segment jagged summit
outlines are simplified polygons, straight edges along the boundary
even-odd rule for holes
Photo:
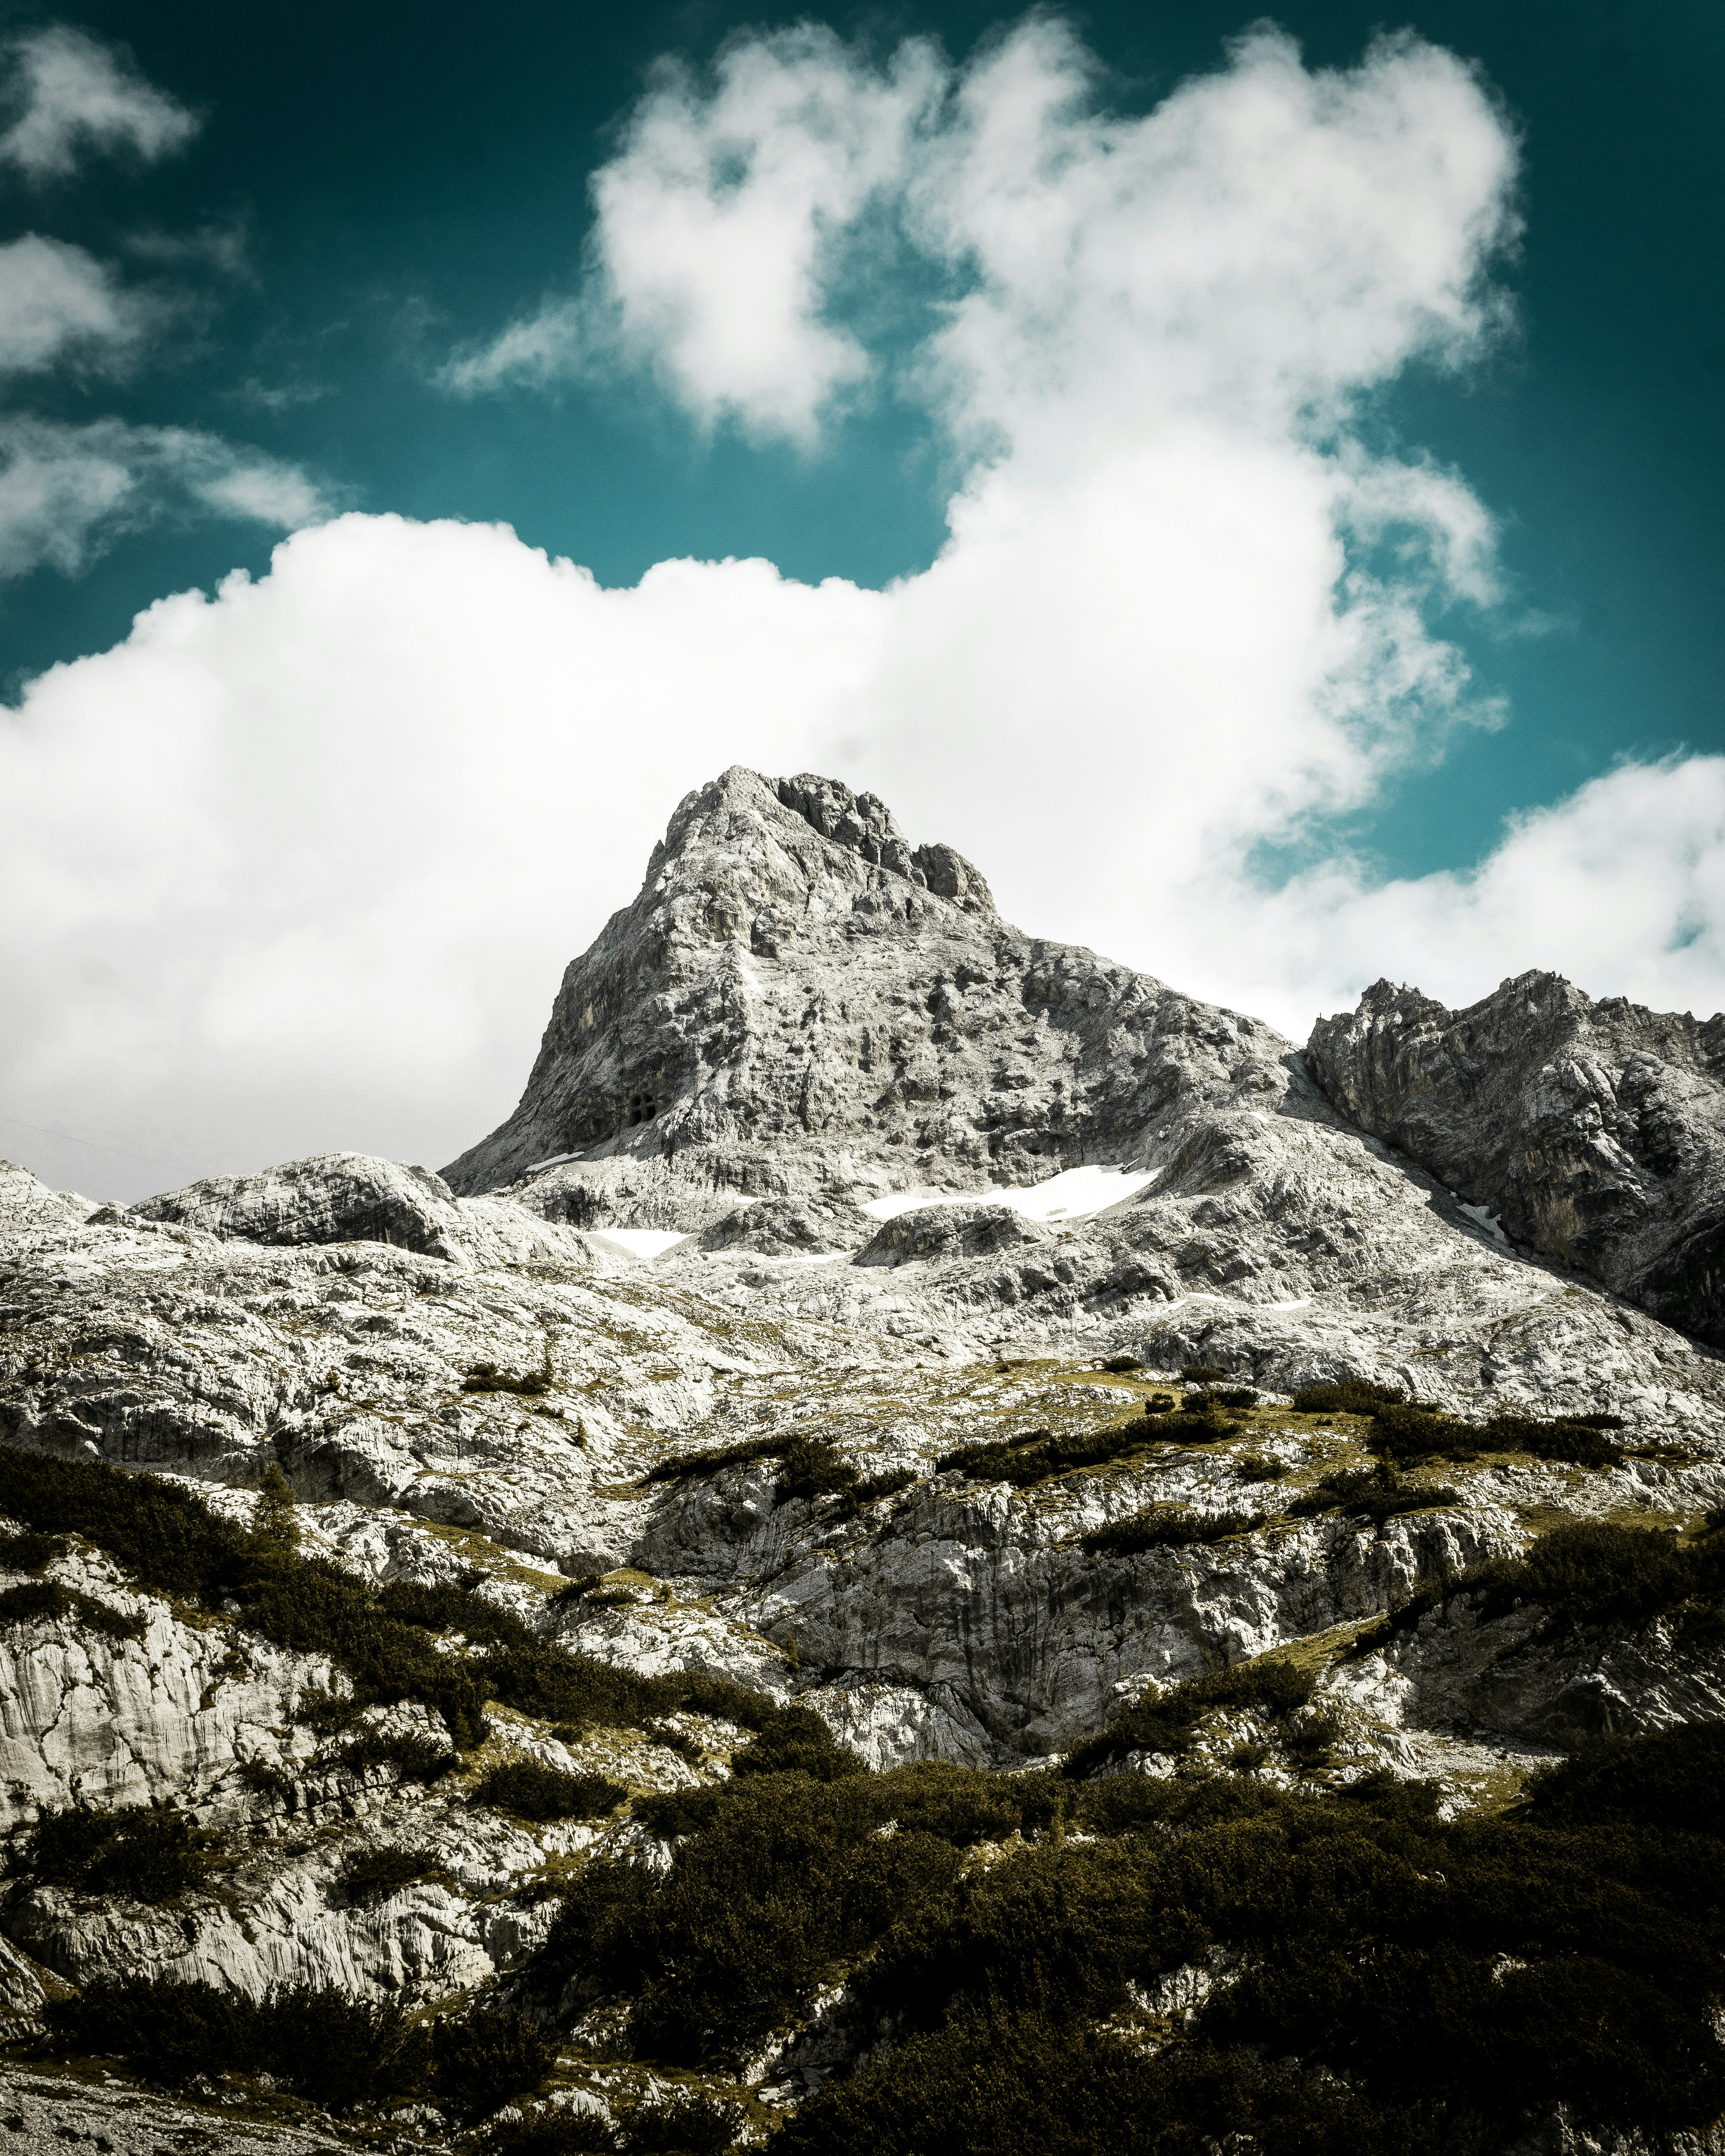
[[[1127,1160],[1168,1101],[1280,1101],[1288,1086],[1287,1043],[1264,1024],[1202,1004],[1082,949],[1029,938],[999,918],[983,876],[948,845],[911,846],[883,803],[812,773],[775,782],[736,766],[682,801],[650,861],[642,893],[567,969],[522,1101],[506,1124],[444,1171],[456,1191],[494,1190],[554,1165],[536,1202],[575,1221],[705,1228],[750,1194],[865,1195],[922,1182],[960,1189],[1034,1181],[1069,1165]]]
[[[1490,1207],[1514,1240],[1594,1275],[1664,1320],[1718,1347],[1725,1343],[1725,1018],[1655,1013],[1619,997],[1594,1000],[1557,974],[1532,971],[1504,981],[1492,993],[1461,1011],[1383,979],[1367,990],[1355,1012],[1318,1021],[1308,1046],[1309,1065],[1336,1107],[1359,1126],[1400,1148],[1471,1202]]]

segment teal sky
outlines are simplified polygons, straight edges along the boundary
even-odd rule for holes
[[[373,4],[243,13],[183,0],[172,10],[97,5],[67,18],[130,47],[147,77],[205,116],[190,149],[141,174],[93,166],[65,187],[9,191],[8,222],[120,258],[141,232],[239,234],[241,267],[182,261],[160,271],[197,298],[197,311],[121,384],[54,380],[28,400],[47,414],[203,428],[303,465],[347,506],[511,524],[524,539],[624,584],[665,557],[762,554],[798,578],[839,575],[873,584],[926,565],[942,539],[940,462],[923,414],[889,403],[847,424],[815,456],[698,436],[650,388],[509,391],[463,402],[435,386],[436,362],[576,279],[590,173],[656,56],[705,59],[733,28],[793,22],[809,11],[692,3],[619,10],[516,4],[493,11]],[[1375,417],[1384,434],[1455,464],[1498,518],[1515,597],[1494,621],[1454,624],[1481,684],[1507,698],[1510,724],[1459,739],[1440,766],[1408,777],[1348,834],[1397,873],[1471,863],[1489,847],[1508,812],[1556,800],[1620,757],[1725,747],[1725,153],[1717,118],[1725,69],[1725,12],[1714,4],[1540,4],[1285,8],[1276,13],[1316,64],[1354,60],[1375,28],[1406,24],[1481,64],[1523,135],[1525,244],[1507,279],[1522,311],[1518,336],[1469,378],[1404,377]],[[0,595],[0,676],[12,692],[44,665],[120,641],[136,612],[164,593],[267,565],[270,537],[254,525],[208,522],[127,536],[74,577],[41,568]],[[1249,10],[1193,4],[1077,11],[1078,27],[1115,74],[1114,103],[1141,110],[1185,74],[1212,66]],[[880,43],[932,32],[958,57],[1002,15],[988,8],[822,9],[840,32]]]

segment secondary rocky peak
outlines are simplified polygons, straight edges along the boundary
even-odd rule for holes
[[[941,843],[911,850],[888,808],[873,793],[854,794],[840,783],[808,773],[775,782],[778,798],[833,843],[852,849],[865,859],[974,911],[993,911],[993,900],[988,884],[976,868],[955,850]]]
[[[1288,1044],[1256,1021],[1215,1010],[1084,950],[1030,939],[999,919],[983,875],[947,845],[911,846],[884,803],[814,773],[775,781],[737,766],[682,801],[650,862],[643,892],[567,970],[526,1093],[508,1122],[444,1171],[456,1191],[490,1190],[539,1175],[534,1203],[575,1222],[705,1230],[746,1196],[861,1198],[916,1183],[961,1189],[1034,1181],[1069,1165],[1126,1160],[1168,1105],[1284,1096]]]
[[[1476,1004],[1455,1012],[1415,990],[1380,980],[1365,993],[1355,1011],[1318,1021],[1307,1047],[1311,1070],[1336,1106],[1364,1129],[1399,1147],[1471,1203],[1488,1209],[1517,1241],[1589,1272],[1674,1325],[1725,1346],[1725,1018],[1656,1013],[1619,998],[1595,1001],[1556,973],[1534,970],[1508,979]]]

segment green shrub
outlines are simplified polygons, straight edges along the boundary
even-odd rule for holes
[[[39,1532],[61,1526],[110,1553],[147,1587],[218,1609],[236,1599],[244,1624],[278,1645],[329,1658],[351,1681],[352,1700],[302,1698],[300,1717],[313,1726],[340,1727],[362,1706],[416,1699],[440,1712],[456,1746],[468,1748],[485,1740],[483,1702],[487,1694],[523,1712],[576,1724],[639,1727],[685,1707],[759,1731],[779,1712],[772,1701],[729,1681],[693,1672],[644,1677],[543,1641],[520,1618],[454,1586],[425,1588],[398,1580],[377,1591],[326,1560],[286,1551],[215,1517],[191,1492],[146,1475],[129,1476],[100,1463],[65,1461],[0,1447],[0,1511]],[[430,1635],[454,1629],[486,1650],[473,1659],[439,1653]]]
[[[786,1709],[750,1745],[732,1756],[732,1775],[740,1776],[798,1773],[827,1783],[865,1772],[862,1762],[849,1748],[839,1743],[823,1719],[810,1709],[792,1707]]]
[[[1153,2058],[1117,2034],[1076,2025],[1057,2011],[1009,2012],[999,2007],[963,2014],[939,2030],[914,2037],[850,2077],[832,2079],[800,2107],[774,2145],[785,2156],[1191,2156],[1205,2148],[1249,2148],[1271,2156],[1399,2156],[1402,2148],[1378,2107],[1347,2088],[1288,2061],[1270,2065],[1241,2051],[1183,2045]]]
[[[89,1895],[110,1895],[150,1904],[168,1902],[199,1885],[220,1839],[209,1830],[195,1829],[179,1811],[139,1807],[111,1813],[73,1809],[44,1812],[27,1839],[24,1855],[25,1868],[37,1882]]]
[[[1162,1418],[1153,1435],[1158,1440],[1181,1445],[1214,1444],[1239,1434],[1243,1426],[1230,1419],[1212,1399],[1197,1410],[1183,1407]]]
[[[1177,1753],[1189,1750],[1204,1716],[1224,1709],[1252,1711],[1275,1719],[1286,1717],[1310,1699],[1317,1677],[1285,1661],[1247,1662],[1189,1680],[1153,1699],[1147,1697],[1117,1717],[1101,1734],[1069,1754],[1060,1770],[1067,1778],[1082,1778],[1134,1751]]]
[[[489,2115],[509,2100],[536,2092],[556,2062],[559,2046],[556,2031],[501,2010],[479,2008],[461,2017],[441,2016],[434,2025],[432,2040],[432,2081],[440,2100],[459,2117],[470,2123]]]
[[[1135,1372],[1145,1367],[1140,1358],[1129,1353],[1122,1353],[1105,1358],[1098,1366],[1103,1372],[1112,1374],[1122,1374]]]
[[[51,1581],[33,1581],[0,1591],[0,1625],[75,1617],[83,1626],[114,1639],[141,1638],[146,1628],[141,1616],[118,1610],[96,1599]]]
[[[1289,1517],[1309,1517],[1330,1510],[1339,1510],[1349,1517],[1369,1519],[1380,1527],[1390,1517],[1461,1502],[1458,1491],[1446,1484],[1403,1484],[1394,1466],[1387,1461],[1377,1469],[1355,1471],[1332,1471],[1286,1507]]]
[[[1405,1396],[1400,1389],[1361,1378],[1317,1383],[1297,1389],[1291,1396],[1293,1411],[1304,1414],[1343,1414],[1373,1415],[1381,1406],[1400,1404]]]
[[[1158,1503],[1130,1517],[1105,1526],[1083,1537],[1083,1546],[1087,1551],[1126,1556],[1162,1547],[1176,1548],[1212,1543],[1263,1525],[1267,1515],[1231,1509],[1205,1516],[1183,1506]]]
[[[796,1498],[813,1500],[824,1496],[852,1492],[860,1480],[857,1471],[842,1459],[829,1440],[819,1437],[798,1435],[783,1445],[783,1465],[778,1480],[777,1494],[780,1502]]]
[[[886,1471],[878,1476],[860,1480],[850,1492],[854,1506],[860,1510],[894,1495],[911,1486],[918,1478],[913,1470],[904,1469]]]
[[[485,2156],[614,2156],[624,2146],[615,2129],[599,2114],[587,2111],[562,2110],[503,2127],[484,2143]]]
[[[460,1765],[460,1755],[433,1740],[410,1732],[388,1732],[367,1726],[336,1753],[336,1764],[355,1773],[382,1764],[395,1767],[402,1780],[432,1784],[456,1769]]]
[[[1720,1794],[1725,1785],[1725,1724],[1715,1722],[1678,1727],[1636,1740],[1604,1744],[1540,1773],[1530,1784],[1524,1804],[1525,1816],[1542,1825],[1562,1827],[1622,1825],[1725,1838],[1725,1806]]]
[[[904,1911],[934,1902],[957,1876],[957,1853],[942,1839],[903,1825],[890,1837],[877,1836],[884,1779],[859,1774],[824,1783],[796,1772],[740,1776],[723,1788],[642,1808],[650,1824],[690,1827],[663,1876],[628,1861],[595,1860],[576,1877],[534,1968],[537,1983],[554,1997],[571,1979],[631,1992],[637,2040],[656,2055],[687,2064],[756,2040],[798,2012],[834,1961],[857,1955]]]
[[[362,2003],[331,1989],[280,1988],[260,2002],[205,1984],[130,1979],[86,1984],[81,1996],[49,2007],[50,2042],[53,2048],[126,2058],[147,2077],[173,2087],[215,2072],[268,2073],[311,2102],[341,2112],[362,2102],[416,2093],[427,2085],[426,2041],[398,2006]]]
[[[64,1537],[26,1531],[21,1532],[0,1534],[0,1568],[32,1572],[40,1571],[49,1563],[66,1554],[69,1546]]]
[[[939,1455],[936,1462],[936,1473],[957,1471],[990,1481],[1004,1481],[1022,1488],[1081,1467],[1105,1464],[1138,1451],[1166,1433],[1162,1428],[1153,1433],[1130,1424],[1125,1428],[1059,1435],[1045,1429],[1022,1434],[1003,1441],[971,1443]]]
[[[1242,1387],[1204,1387],[1188,1392],[1182,1404],[1187,1413],[1249,1409],[1256,1404],[1259,1396],[1254,1389]]]
[[[1174,1395],[1168,1392],[1148,1395],[1142,1404],[1145,1415],[1158,1415],[1173,1412],[1178,1404]]]
[[[1492,1452],[1519,1451],[1538,1457],[1597,1468],[1621,1464],[1623,1450],[1591,1420],[1549,1419],[1500,1410],[1485,1424],[1470,1424],[1420,1403],[1389,1404],[1372,1410],[1372,1429],[1367,1441],[1385,1460],[1403,1466],[1438,1455],[1461,1460]]]
[[[1183,1366],[1180,1373],[1183,1381],[1189,1384],[1204,1384],[1224,1382],[1229,1373],[1219,1367],[1207,1364],[1195,1363]]]
[[[340,1886],[350,1902],[365,1906],[389,1897],[408,1887],[426,1880],[445,1881],[448,1875],[427,1854],[391,1846],[378,1846],[358,1851],[349,1857],[340,1876]]]
[[[1478,1593],[1488,1614],[1501,1613],[1518,1599],[1540,1604],[1555,1618],[1567,1622],[1639,1625],[1686,1600],[1700,1585],[1695,1558],[1669,1532],[1589,1521],[1568,1522],[1538,1540],[1522,1560],[1498,1566],[1485,1578],[1462,1581]]]
[[[649,1485],[717,1473],[731,1466],[752,1464],[761,1460],[781,1455],[785,1446],[783,1439],[773,1437],[741,1442],[729,1446],[699,1449],[670,1456],[656,1464],[639,1478],[641,1484]]]
[[[1536,1457],[1565,1461],[1593,1469],[1621,1465],[1624,1448],[1604,1433],[1609,1429],[1622,1426],[1618,1418],[1542,1418],[1499,1411],[1485,1424],[1483,1450],[1526,1452]]]
[[[732,2101],[716,2101],[680,2088],[662,2091],[638,2106],[624,2124],[622,2145],[626,2156],[720,2156],[735,2142],[744,2119],[742,2106]]]
[[[399,2005],[363,2002],[328,1988],[278,1987],[260,2001],[208,1984],[135,1979],[87,1983],[80,1996],[49,2006],[48,2047],[55,2052],[123,2057],[146,2077],[173,2087],[216,2073],[267,2073],[301,2097],[336,2112],[409,2096],[430,2096],[465,2119],[475,2119],[540,2085],[557,2056],[555,2035],[495,2010],[481,2010],[416,2026]]]
[[[627,1789],[600,1774],[568,1772],[529,1758],[516,1758],[493,1767],[481,1779],[472,1794],[475,1803],[538,1822],[602,1816],[628,1798]]]
[[[826,1495],[855,1495],[862,1478],[839,1456],[829,1439],[814,1435],[798,1435],[788,1439],[777,1437],[752,1440],[726,1447],[696,1450],[660,1461],[639,1479],[643,1486],[714,1474],[729,1467],[778,1457],[783,1463],[776,1486],[778,1502],[798,1497],[811,1500]]]
[[[550,1364],[550,1353],[547,1346],[545,1368],[520,1375],[502,1371],[492,1362],[482,1362],[470,1368],[461,1382],[464,1392],[489,1394],[504,1393],[527,1396],[542,1395],[552,1389],[553,1379]]]
[[[1272,1455],[1247,1455],[1236,1460],[1233,1471],[1236,1479],[1247,1483],[1261,1483],[1284,1480],[1291,1471],[1287,1463]]]
[[[895,2046],[807,2099],[782,2131],[787,2156],[833,2151],[1144,2151],[1194,2156],[1208,2143],[1254,2147],[1271,2156],[1411,2156],[1456,2142],[1494,2148],[1527,2129],[1521,2113],[1562,2096],[1579,2123],[1697,2127],[1725,2103],[1725,2073],[1708,2003],[1725,1977],[1725,1839],[1663,1826],[1670,1799],[1706,1809],[1719,1760],[1640,1746],[1615,1750],[1593,1796],[1604,1821],[1552,1812],[1554,1830],[1499,1817],[1441,1822],[1433,1789],[1380,1776],[1322,1801],[1230,1776],[993,1777],[933,1764],[822,1783],[798,1772],[761,1775],[644,1804],[649,1830],[679,1836],[668,1872],[600,1860],[577,1878],[531,1977],[544,1994],[627,1999],[644,2055],[683,2064],[733,2055],[803,2010],[816,1988],[848,1974],[865,2017],[889,2010],[900,2021]],[[1134,1712],[1176,1738],[1212,1707],[1247,1707],[1282,1720],[1284,1742],[1315,1760],[1335,1734],[1326,1717],[1302,1714],[1312,1679],[1267,1661],[1217,1672]],[[1151,2052],[1101,2031],[1137,1984],[1220,1950],[1234,1954],[1240,1975]],[[963,1868],[957,1853],[981,1839],[998,1845],[993,1862]],[[1553,1776],[1528,1806],[1558,1806],[1564,1784]]]

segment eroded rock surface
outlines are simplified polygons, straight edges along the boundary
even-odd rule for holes
[[[1521,983],[1556,1042],[1588,1040],[1618,1120],[1532,1122],[1571,1084],[1491,1062],[1514,1016],[1494,1011],[1457,1046],[1436,1007],[1374,991],[1369,1021],[1332,1021],[1308,1060],[1265,1026],[1001,921],[981,876],[946,848],[911,848],[882,805],[828,781],[731,772],[681,804],[639,897],[568,970],[521,1107],[444,1175],[342,1152],[100,1209],[0,1167],[0,1441],[28,1450],[179,1477],[242,1527],[275,1467],[296,1492],[301,1547],[366,1579],[472,1591],[552,1642],[644,1674],[702,1671],[813,1709],[873,1768],[932,1758],[1009,1769],[1069,1753],[1147,1692],[1267,1655],[1309,1657],[1343,1782],[1379,1769],[1437,1780],[1450,1808],[1497,1801],[1566,1743],[1725,1715],[1725,1662],[1703,1612],[1593,1634],[1445,1601],[1381,1642],[1372,1628],[1414,1597],[1578,1518],[1694,1531],[1725,1499],[1725,1364],[1617,1265],[1630,1211],[1583,1203],[1609,1174],[1640,1196],[1643,1253],[1700,1233],[1714,1143],[1707,1029]],[[744,1730],[573,1727],[494,1706],[483,1748],[444,1779],[347,1763],[305,1705],[341,1685],[330,1665],[268,1645],[226,1610],[172,1607],[78,1537],[0,1579],[64,1588],[70,1603],[0,1620],[0,1811],[20,1833],[44,1806],[175,1801],[226,1842],[220,1878],[172,1912],[17,1881],[0,1898],[0,2006],[28,2022],[49,1986],[143,1969],[259,1994],[285,1981],[430,2005],[506,1983],[542,1935],[569,1870],[596,1851],[663,1863],[627,1814],[536,1827],[475,1800],[487,1765],[519,1755],[653,1792],[721,1779]],[[1597,1467],[1500,1453],[1447,1466],[1393,1517],[1296,1507],[1300,1496],[1369,1465],[1358,1429],[1291,1413],[1294,1387],[1350,1375],[1393,1384],[1476,1423],[1497,1409],[1617,1418],[1623,1454]],[[1202,1363],[1260,1394],[1211,1442],[1163,1445],[1144,1409]],[[1240,1713],[1205,1727],[1192,1758],[1299,1782],[1288,1730]],[[1042,1434],[1055,1442],[1126,1432],[1114,1455],[1024,1482],[958,1448]],[[1153,1507],[1174,1507],[1211,1537],[1123,1552],[1096,1539]],[[355,1853],[382,1847],[424,1857],[423,1871],[372,1902],[342,1888]],[[842,2058],[838,2010],[768,2047],[773,2057]],[[435,1735],[422,1706],[367,1710],[393,1732]],[[1476,1175],[1458,1165],[1472,1116],[1494,1135]]]
[[[1559,976],[1529,972],[1464,1010],[1452,1011],[1414,990],[1378,981],[1354,1012],[1319,1021],[1307,1048],[1311,1068],[1332,1102],[1354,1122],[1414,1158],[1516,1242],[1582,1270],[1671,1324],[1716,1346],[1725,1344],[1725,1019],[1655,1013],[1618,998],[1594,1001]]]

